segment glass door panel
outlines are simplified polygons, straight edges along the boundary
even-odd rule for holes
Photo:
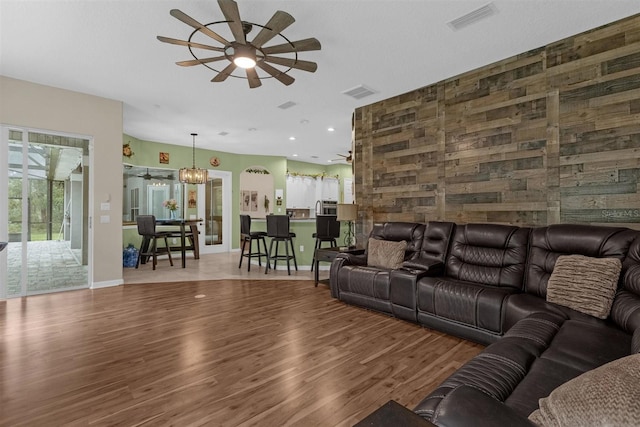
[[[222,179],[218,178],[215,178],[208,181],[205,185],[205,218],[207,219],[205,222],[205,245],[220,245],[223,243],[222,228],[223,223],[222,210]]]

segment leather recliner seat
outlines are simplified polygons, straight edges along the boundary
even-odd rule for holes
[[[502,334],[503,313],[507,297],[522,290],[527,252],[529,229],[513,226],[486,224],[469,224],[457,226],[450,245],[443,274],[435,276],[428,275],[419,279],[417,286],[417,319],[420,324],[462,337],[484,343],[496,341]]]
[[[364,255],[339,254],[331,265],[330,276],[330,283],[331,295],[345,302],[369,308],[382,312],[392,314],[392,307],[390,299],[390,269],[367,266],[367,251]],[[390,222],[380,225],[376,225],[371,232],[369,238],[398,242],[403,241],[407,242],[404,260],[410,260],[417,258],[420,252],[424,235],[425,225],[417,223]]]

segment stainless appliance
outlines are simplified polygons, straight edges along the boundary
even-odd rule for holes
[[[320,203],[321,213],[324,215],[337,215],[337,201],[322,200]]]

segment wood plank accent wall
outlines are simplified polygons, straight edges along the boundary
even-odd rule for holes
[[[358,233],[366,235],[374,223],[388,221],[418,221],[443,220],[459,222],[485,222],[535,226],[566,222],[609,224],[613,223],[640,228],[640,19],[640,14],[399,96],[357,109],[354,114],[354,178],[357,202],[361,207]]]

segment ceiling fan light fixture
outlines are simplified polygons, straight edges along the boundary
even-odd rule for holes
[[[234,50],[233,60],[234,64],[241,68],[247,69],[256,67],[256,60],[255,49],[253,49],[249,46],[240,45],[235,47]]]
[[[208,179],[208,172],[206,169],[196,168],[195,163],[195,138],[197,135],[196,133],[192,133],[193,141],[192,156],[193,154],[193,164],[191,168],[184,167],[179,170],[179,182],[186,184],[205,184]]]
[[[184,67],[203,66],[217,73],[210,81],[218,84],[230,77],[246,79],[251,89],[262,86],[261,79],[273,78],[285,85],[290,85],[296,80],[288,74],[292,69],[314,73],[318,68],[315,62],[298,59],[298,53],[303,52],[321,50],[321,43],[315,37],[291,41],[282,32],[296,21],[290,14],[280,10],[276,11],[265,25],[248,22],[241,19],[236,0],[218,0],[218,4],[225,19],[207,24],[202,23],[177,9],[171,9],[170,15],[194,29],[188,40],[184,40],[161,36],[157,36],[158,40],[164,43],[188,47],[193,59],[176,62],[177,65]],[[216,32],[220,25],[228,26],[233,38],[229,40]],[[208,42],[195,42],[202,37],[193,38],[196,33],[209,38]],[[261,28],[255,37],[249,38],[249,34],[255,26]],[[210,51],[223,53],[218,56],[211,56]],[[257,67],[263,72],[259,76]],[[281,54],[289,55],[286,57],[277,56]],[[228,62],[225,67],[223,60]]]

